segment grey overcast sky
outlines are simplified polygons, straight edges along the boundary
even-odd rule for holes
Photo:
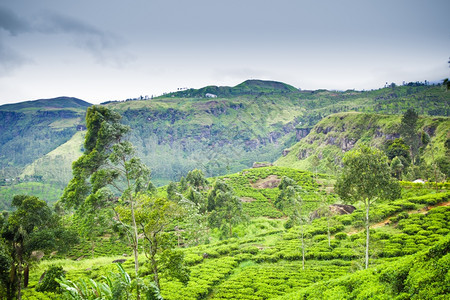
[[[142,95],[158,95],[185,87],[198,88],[208,85],[233,86],[247,79],[263,79],[281,81],[303,89],[373,89],[381,87],[387,82],[436,81],[449,77],[450,35],[450,0],[279,0],[275,1],[259,0],[129,0],[0,0],[0,104],[61,96],[77,97],[92,103],[138,97]]]

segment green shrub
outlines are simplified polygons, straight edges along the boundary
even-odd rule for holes
[[[390,220],[390,221],[396,223],[394,222],[399,222],[400,220],[407,219],[409,216],[410,215],[406,212],[400,212],[396,217],[392,217]]]
[[[365,224],[364,225],[364,221],[360,220],[356,220],[358,221],[354,221],[352,225],[356,228],[359,228],[357,229],[363,228]]]
[[[390,285],[393,290],[396,294],[404,291],[405,284],[405,280],[407,279],[410,268],[410,264],[402,263],[403,264],[394,263],[394,265],[382,271],[380,275],[380,281]]]
[[[354,219],[354,217],[351,214],[347,215],[342,215],[335,218],[342,223],[344,225],[350,225]]]
[[[258,253],[259,251],[259,249],[255,246],[245,246],[241,248],[241,252],[246,253],[254,254],[254,255]]]
[[[184,256],[184,261],[187,265],[191,266],[199,263],[202,262],[203,258],[203,257],[197,254],[190,253],[186,253]]]
[[[54,280],[66,277],[65,276],[65,272],[62,267],[63,266],[50,266],[50,268],[46,271],[43,279],[40,284],[37,285],[36,290],[36,291],[41,292],[55,292],[59,293],[61,292],[61,288],[59,283]]]
[[[336,234],[335,237],[337,240],[343,240],[347,239],[347,234],[343,232],[340,232]]]
[[[409,224],[403,227],[402,231],[410,235],[416,234],[417,233],[422,229],[421,226],[414,224]]]
[[[433,232],[425,230],[421,230],[416,234],[423,236],[428,236]]]
[[[450,232],[450,230],[447,228],[441,228],[437,230],[436,233],[438,234],[445,235]]]
[[[313,236],[313,241],[322,241],[327,239],[327,235],[322,234],[318,234],[318,235]]]

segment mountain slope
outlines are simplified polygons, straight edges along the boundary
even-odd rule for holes
[[[224,97],[263,94],[261,93],[270,94],[296,93],[300,91],[292,86],[284,83],[273,81],[259,80],[255,80],[251,79],[243,82],[233,87],[229,87],[225,86],[221,87],[215,86],[209,86],[199,89],[190,89],[168,94],[168,97],[206,97],[207,93],[211,97],[217,96],[218,97]]]
[[[71,168],[72,162],[82,155],[82,146],[84,142],[85,131],[77,131],[70,140],[35,161],[31,164],[26,166],[23,172],[21,173],[20,178],[24,179],[27,177],[38,177],[42,181],[57,185],[61,188],[64,188],[67,183],[72,177],[72,170]]]
[[[69,97],[56,97],[58,98],[46,99],[42,99],[29,101],[19,102],[20,103],[7,104],[0,106],[0,111],[23,111],[21,112],[40,110],[44,109],[48,110],[65,109],[85,109],[91,105],[91,104],[83,100],[77,98]]]
[[[104,104],[122,114],[124,123],[132,127],[130,139],[136,147],[138,156],[152,169],[153,180],[158,186],[178,179],[194,168],[200,168],[209,176],[236,172],[249,167],[256,161],[274,161],[280,157],[284,149],[289,149],[308,134],[316,123],[328,115],[339,112],[354,111],[373,113],[401,114],[411,106],[424,115],[449,115],[450,94],[440,86],[430,86],[415,84],[369,91],[301,91],[285,83],[257,80],[248,80],[234,87],[206,87],[202,89],[182,91],[149,100],[118,102]],[[26,166],[69,140],[76,131],[75,125],[84,123],[85,108],[90,104],[77,99],[61,98],[59,99],[33,101],[0,107],[0,180],[18,177]],[[69,173],[61,177],[71,177]]]
[[[312,128],[311,132],[298,143],[284,151],[284,156],[278,159],[274,164],[280,166],[287,166],[294,167],[306,170],[312,170],[317,169],[324,172],[330,172],[339,164],[344,153],[356,146],[362,144],[368,144],[382,149],[387,140],[392,140],[400,137],[399,128],[401,121],[401,116],[391,115],[369,114],[352,112],[350,113],[340,113],[331,115],[325,118]],[[433,154],[436,158],[445,156],[444,147],[444,143],[450,136],[450,118],[440,117],[427,117],[421,116],[418,121],[418,132],[424,131],[430,135],[431,139],[431,143],[423,149],[422,154],[426,163],[431,164]]]
[[[76,126],[84,123],[84,118],[86,109],[90,104],[80,99],[64,97],[59,98],[30,101],[14,104],[0,105],[0,179],[10,179],[18,176],[22,171],[24,167],[69,140],[76,132]]]

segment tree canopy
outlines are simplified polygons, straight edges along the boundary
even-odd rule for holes
[[[365,221],[366,229],[366,246],[365,265],[368,269],[369,259],[369,241],[370,237],[369,224],[369,213],[371,204],[380,199],[395,199],[400,197],[400,186],[396,180],[391,177],[391,170],[388,164],[388,159],[380,150],[366,146],[362,146],[351,151],[347,152],[343,159],[344,167],[341,175],[336,182],[335,189],[338,195],[345,201],[354,203],[361,201],[364,205],[366,213]]]

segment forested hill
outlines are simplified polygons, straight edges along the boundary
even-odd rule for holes
[[[71,97],[58,97],[56,98],[35,100],[3,105],[0,106],[0,111],[20,111],[24,112],[29,111],[45,110],[60,109],[79,109],[84,110],[92,104],[80,99]]]
[[[291,147],[283,151],[283,155],[274,163],[279,166],[286,166],[298,168],[305,170],[316,170],[328,173],[335,173],[341,162],[344,153],[361,144],[368,144],[388,152],[387,148],[397,139],[402,138],[400,127],[402,115],[371,114],[354,112],[339,113],[328,116],[315,125],[307,136],[303,135],[300,141]],[[421,164],[421,170],[428,172],[433,168],[434,160],[438,163],[442,161],[442,171],[445,175],[448,171],[448,167],[443,166],[450,163],[446,151],[446,144],[450,139],[450,117],[432,117],[422,116],[417,119],[416,137],[419,152],[416,164]],[[428,178],[419,169],[407,179],[414,180],[421,177]]]
[[[23,168],[37,159],[53,150],[71,138],[77,130],[76,126],[85,123],[85,114],[86,110],[91,104],[76,98],[61,97],[57,98],[29,101],[12,104],[0,105],[0,179],[10,179],[18,176]]]
[[[248,80],[238,85],[233,87],[221,86],[222,87],[214,86],[209,86],[199,89],[187,89],[165,95],[171,97],[178,97],[182,98],[187,97],[204,97],[208,94],[209,97],[224,97],[248,95],[267,94],[300,93],[298,89],[290,85],[283,83],[274,81],[254,80]]]
[[[109,103],[109,107],[119,112],[123,117],[123,121],[132,127],[132,141],[138,149],[139,154],[152,170],[153,177],[157,184],[178,179],[189,171],[195,168],[202,168],[209,177],[238,171],[251,166],[254,162],[263,161],[273,162],[281,156],[284,149],[289,148],[302,138],[323,118],[334,113],[352,111],[398,115],[402,114],[409,108],[414,108],[420,115],[449,116],[450,93],[440,86],[430,86],[415,84],[397,86],[371,91],[301,91],[283,83],[250,80],[233,87],[207,87],[202,89],[182,91],[150,100]]]
[[[449,116],[450,93],[442,86],[432,86],[416,83],[370,91],[329,91],[325,90],[303,91],[286,84],[272,81],[248,80],[234,87],[207,87],[196,90],[185,90],[152,99],[109,103],[104,105],[122,114],[124,124],[131,125],[130,139],[136,148],[138,156],[152,169],[152,181],[157,185],[165,184],[172,180],[177,180],[195,168],[202,169],[207,176],[216,176],[239,171],[261,161],[274,162],[280,157],[285,149],[289,149],[308,134],[315,125],[326,116],[336,113],[349,111],[371,113],[380,113],[400,116],[409,108],[413,108],[422,116]],[[82,148],[82,135],[75,135],[78,125],[83,124],[86,109],[90,104],[81,100],[72,98],[57,98],[0,106],[0,183],[20,176],[22,181],[31,180],[64,187],[70,177],[70,161],[80,155]],[[345,130],[352,131],[352,126],[347,126]],[[65,149],[76,149],[69,154]]]

